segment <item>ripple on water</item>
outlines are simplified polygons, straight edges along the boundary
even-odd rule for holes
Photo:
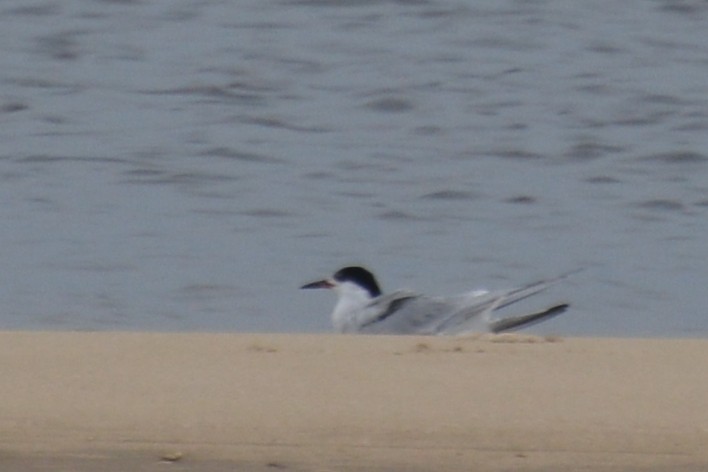
[[[518,149],[499,149],[497,150],[493,150],[487,153],[489,155],[505,159],[518,160],[540,160],[547,157],[539,153]]]
[[[29,104],[18,101],[8,101],[8,102],[0,104],[0,113],[4,114],[8,113],[12,113],[16,112],[23,111],[29,108]]]
[[[622,147],[590,142],[582,142],[576,144],[564,153],[564,157],[581,160],[587,160],[596,159],[611,154],[615,154],[624,151]]]
[[[475,199],[479,197],[479,195],[469,191],[451,190],[443,190],[425,194],[421,196],[422,199],[435,200],[471,200]]]
[[[621,183],[622,181],[614,177],[603,175],[598,176],[594,176],[584,179],[585,182],[592,184],[614,184]]]
[[[195,299],[210,300],[216,297],[230,297],[241,294],[241,290],[236,285],[216,284],[187,284],[179,289],[180,294],[186,298]]]
[[[708,162],[708,157],[703,154],[691,151],[674,151],[676,152],[659,153],[641,157],[640,160],[657,162],[669,164],[694,164]]]
[[[30,155],[17,158],[15,161],[21,164],[46,164],[67,162],[74,163],[82,163],[119,164],[128,164],[130,160],[116,157],[86,156],[68,156],[60,155],[38,154],[36,155]]]
[[[378,214],[377,217],[382,220],[389,221],[401,222],[420,221],[421,218],[409,212],[404,211],[400,210],[388,210]]]
[[[508,203],[517,204],[534,204],[538,202],[538,199],[535,197],[527,195],[520,195],[505,199],[504,202]]]
[[[659,3],[658,8],[660,11],[684,15],[692,19],[693,19],[698,15],[705,12],[708,7],[704,2],[691,2],[685,1],[681,2],[672,0],[665,0]]]
[[[245,210],[242,214],[248,216],[258,218],[266,218],[270,219],[291,217],[295,215],[294,213],[272,208],[258,208],[258,209]]]
[[[218,157],[233,160],[258,163],[279,164],[285,163],[287,161],[272,156],[251,152],[240,151],[229,147],[214,147],[204,151],[199,155],[210,157]]]
[[[268,128],[282,129],[292,131],[318,133],[325,133],[331,131],[330,128],[319,126],[305,126],[287,121],[277,117],[259,117],[247,116],[239,120],[243,123],[260,126]]]
[[[51,59],[56,60],[71,61],[78,60],[82,54],[82,50],[76,37],[82,33],[69,31],[43,36],[37,39],[37,52]]]
[[[378,0],[350,0],[346,1],[336,0],[284,0],[280,3],[290,5],[316,7],[342,7],[347,8],[365,6],[374,5],[381,2]]]
[[[685,206],[682,202],[674,200],[668,199],[662,199],[659,198],[655,199],[651,199],[637,203],[636,206],[637,208],[655,211],[666,212],[682,212],[685,210]]]
[[[199,85],[153,90],[145,90],[141,93],[148,95],[174,95],[193,96],[205,99],[210,102],[216,102],[220,104],[228,103],[232,104],[247,105],[253,107],[267,105],[267,97],[260,92],[244,91],[239,88],[234,88],[229,85],[218,85],[208,84],[206,85]]]
[[[409,111],[415,108],[414,104],[411,100],[398,96],[386,96],[366,102],[365,107],[378,112],[395,113],[401,113]]]
[[[220,173],[198,172],[197,171],[176,173],[153,169],[135,169],[126,172],[122,175],[127,176],[126,183],[135,184],[158,185],[175,185],[198,186],[224,182],[230,182],[240,180],[239,176],[225,175]]]
[[[9,16],[11,15],[30,16],[47,16],[59,14],[62,10],[62,6],[54,3],[47,3],[43,5],[33,5],[23,6],[6,10],[3,13]]]

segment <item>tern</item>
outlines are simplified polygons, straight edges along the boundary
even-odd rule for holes
[[[555,305],[542,311],[523,315],[500,318],[493,317],[494,312],[540,292],[577,271],[570,272],[555,278],[535,282],[519,288],[495,291],[478,290],[447,297],[432,297],[405,290],[398,290],[389,294],[383,294],[374,275],[364,267],[353,266],[340,269],[331,277],[304,285],[302,289],[326,288],[334,290],[339,297],[331,316],[335,331],[342,333],[432,335],[451,335],[478,332],[499,333],[523,328],[549,319],[566,311],[570,304],[564,303]]]

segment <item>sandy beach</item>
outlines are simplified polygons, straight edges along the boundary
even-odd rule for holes
[[[301,471],[550,470],[626,471],[649,470],[708,471],[708,340],[584,339],[511,335],[458,338],[382,337],[322,335],[4,332],[0,334],[1,387],[0,392],[0,471],[139,471],[190,470]]]

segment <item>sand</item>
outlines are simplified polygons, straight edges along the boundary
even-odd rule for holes
[[[568,339],[513,335],[443,338],[306,335],[1,332],[0,337],[0,471],[34,471],[360,471],[581,470],[594,471],[708,471],[708,340]]]

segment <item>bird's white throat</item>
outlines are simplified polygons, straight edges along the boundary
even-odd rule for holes
[[[338,299],[332,314],[332,322],[336,331],[343,333],[356,331],[358,327],[358,317],[365,312],[365,307],[371,303],[372,299],[368,291],[357,284],[346,281],[334,287],[335,292],[337,293]]]

